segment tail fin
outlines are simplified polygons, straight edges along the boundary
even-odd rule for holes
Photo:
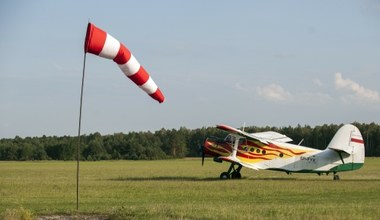
[[[329,144],[327,148],[337,151],[339,153],[344,152],[350,155],[348,159],[352,159],[352,163],[364,163],[365,151],[364,146],[364,142],[361,134],[358,128],[353,125],[349,124],[346,124],[339,129]]]

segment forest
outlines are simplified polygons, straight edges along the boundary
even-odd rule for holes
[[[151,160],[190,157],[195,157],[200,156],[199,150],[205,139],[211,136],[222,138],[228,134],[214,127],[206,127],[195,129],[189,129],[182,127],[178,129],[163,129],[153,132],[148,131],[142,132],[117,133],[110,135],[102,135],[98,132],[87,135],[82,135],[80,139],[80,159],[89,161],[104,160]],[[39,160],[75,160],[78,143],[78,137],[66,136],[59,137],[55,136],[29,137],[22,138],[18,136],[14,138],[6,138],[0,139],[0,160],[20,161]],[[258,127],[252,126],[244,128],[246,132],[275,131],[284,134],[293,139],[293,143],[298,144],[302,141],[302,145],[318,149],[325,149],[332,138],[341,125],[329,124],[319,126],[311,127],[307,125],[292,127]],[[366,156],[380,156],[380,126],[375,123],[366,124],[354,122],[354,125],[358,127],[362,134],[365,144],[365,150]]]

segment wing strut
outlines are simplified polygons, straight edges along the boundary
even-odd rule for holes
[[[238,146],[239,144],[240,136],[234,135],[235,139],[233,144],[232,155],[233,158],[236,158]]]

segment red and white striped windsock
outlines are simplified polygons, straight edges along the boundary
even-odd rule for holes
[[[165,98],[161,91],[150,76],[126,47],[116,39],[104,31],[100,29],[91,23],[88,23],[87,31],[85,41],[84,49],[86,53],[88,52],[105,58],[112,59],[116,62],[124,74],[149,95],[160,103],[162,103]]]

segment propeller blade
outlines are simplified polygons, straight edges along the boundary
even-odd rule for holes
[[[202,167],[204,164],[205,155],[204,146],[199,144],[199,153],[201,154],[202,160]]]
[[[205,154],[204,150],[204,146],[202,146],[202,167],[204,164]]]

